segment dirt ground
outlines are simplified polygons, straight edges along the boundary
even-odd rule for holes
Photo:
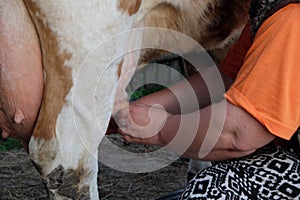
[[[120,172],[104,165],[100,161],[99,163],[98,187],[101,200],[124,200],[128,199],[133,200],[148,200],[157,198],[184,187],[186,181],[187,159],[180,158],[166,167],[156,171],[141,174]],[[3,200],[13,199],[32,200],[36,199],[41,200],[49,199],[43,185],[42,181],[27,155],[23,150],[19,150],[2,153],[0,153],[0,199]],[[125,144],[120,138],[112,136],[110,141],[124,149],[134,152],[146,152],[155,150],[143,145],[131,144]]]

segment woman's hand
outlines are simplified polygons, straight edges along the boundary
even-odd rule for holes
[[[138,104],[132,103],[129,107],[122,110],[117,113],[114,117],[115,121],[118,126],[118,132],[122,134],[124,139],[129,142],[139,143],[151,145],[162,145],[160,139],[160,130],[164,127],[166,120],[172,115],[165,111],[165,110],[162,106],[158,105],[153,105],[151,106],[143,104]]]

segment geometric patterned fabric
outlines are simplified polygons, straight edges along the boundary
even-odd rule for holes
[[[185,190],[180,199],[193,199],[197,200],[204,199],[210,199],[214,200],[218,199],[233,200],[255,200],[260,199],[285,200],[291,200],[300,199],[300,154],[299,150],[285,147],[277,147],[271,143],[258,150],[254,153],[248,156],[236,159],[232,159],[224,161],[214,162],[212,166],[201,171],[187,184]]]

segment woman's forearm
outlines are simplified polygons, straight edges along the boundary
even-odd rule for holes
[[[221,102],[213,104],[214,115],[212,115],[212,106],[209,106],[195,112],[183,115],[174,115],[168,118],[162,130],[160,131],[159,136],[160,145],[165,146],[179,154],[193,159],[210,160],[222,160],[244,156],[249,154],[273,140],[275,136],[271,134],[268,130],[249,114],[244,110],[233,105],[225,100],[221,101]]]
[[[204,80],[199,74],[194,74],[186,80],[181,81],[174,85],[161,91],[143,97],[134,103],[140,104],[144,104],[149,105],[159,104],[163,106],[168,113],[174,114],[178,114],[189,113],[199,109],[207,106],[211,104],[210,95],[208,89]],[[219,93],[217,100],[221,99],[224,93]]]

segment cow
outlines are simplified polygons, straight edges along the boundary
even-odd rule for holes
[[[98,147],[106,131],[111,115],[124,107],[128,106],[125,90],[126,86],[139,63],[145,63],[166,53],[160,50],[138,50],[131,53],[130,49],[137,49],[146,41],[154,44],[164,42],[180,42],[180,38],[171,38],[167,35],[160,34],[158,38],[152,38],[144,32],[136,31],[148,27],[158,27],[173,30],[184,33],[200,43],[207,49],[218,51],[222,48],[221,56],[239,34],[247,20],[247,5],[237,0],[228,1],[224,0],[92,0],[85,1],[77,0],[22,0],[1,0],[1,25],[11,23],[12,30],[24,32],[21,38],[15,38],[17,49],[9,53],[10,58],[1,58],[1,118],[0,122],[4,137],[11,136],[23,138],[25,147],[29,141],[29,156],[44,180],[48,192],[52,199],[98,199],[97,181]],[[28,55],[20,58],[12,64],[7,61],[14,60],[13,55]],[[1,30],[1,36],[10,34],[9,30]],[[25,97],[18,102],[13,101],[21,94]],[[126,75],[126,78],[122,83],[118,84],[118,79]],[[9,46],[1,49],[1,53],[8,51]],[[20,74],[27,78],[17,81]],[[194,50],[190,45],[186,51]],[[1,44],[6,43],[1,40]]]

